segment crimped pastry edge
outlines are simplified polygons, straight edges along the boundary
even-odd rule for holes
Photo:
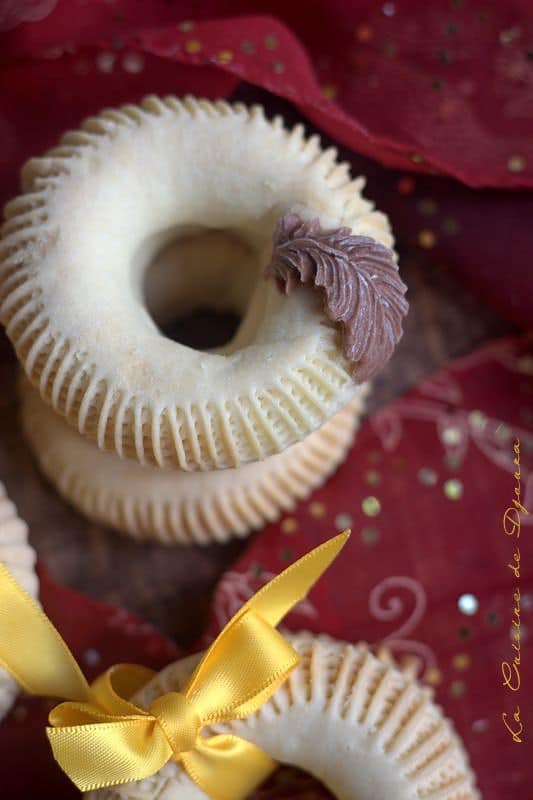
[[[30,380],[38,388],[44,400],[77,429],[100,446],[143,463],[192,469],[235,466],[270,455],[305,437],[346,404],[355,391],[350,366],[341,355],[337,331],[324,326],[320,333],[320,348],[269,381],[251,396],[238,396],[204,404],[162,404],[148,397],[132,396],[115,376],[104,375],[86,353],[79,350],[49,317],[40,299],[38,256],[60,232],[49,224],[47,207],[61,181],[74,164],[91,157],[104,141],[117,135],[117,131],[141,127],[157,117],[172,115],[182,120],[206,117],[213,119],[232,116],[238,124],[263,127],[279,138],[279,146],[304,159],[303,168],[320,172],[329,190],[339,199],[344,224],[360,225],[387,244],[392,242],[386,218],[361,196],[362,179],[351,180],[347,164],[337,164],[335,148],[321,150],[317,136],[306,139],[301,124],[287,131],[279,117],[268,122],[261,107],[184,98],[150,96],[139,106],[129,105],[106,111],[85,121],[79,131],[65,133],[59,145],[43,157],[28,161],[22,172],[24,194],[7,203],[0,252],[0,317]],[[215,430],[221,435],[206,434]]]
[[[279,761],[297,766],[315,775],[340,800],[373,800],[392,797],[396,800],[481,800],[465,749],[451,723],[433,701],[432,690],[421,686],[395,666],[380,660],[362,643],[351,645],[320,635],[283,632],[301,656],[301,663],[285,683],[255,715],[213,730],[233,732],[256,743]],[[143,781],[86,795],[87,800],[151,800],[164,796],[166,800],[206,800],[206,796],[188,777],[177,763],[168,763],[157,775]],[[169,691],[180,691],[196,664],[198,655],[172,664],[163,670],[134,698],[145,708],[157,697]]]
[[[35,569],[36,555],[33,548],[28,541],[28,526],[19,516],[16,508],[8,496],[4,485],[0,481],[0,562],[6,566],[16,579],[34,598],[38,597],[39,584]],[[0,667],[0,720],[8,713],[18,693],[17,683]]]
[[[304,440],[281,453],[239,468],[195,473],[162,470],[121,460],[114,453],[103,453],[68,427],[40,398],[24,377],[20,382],[23,429],[43,473],[70,504],[90,518],[140,540],[155,540],[165,544],[207,544],[226,541],[233,537],[243,537],[280,517],[322,485],[343,460],[358,428],[369,386],[364,383],[350,404]]]

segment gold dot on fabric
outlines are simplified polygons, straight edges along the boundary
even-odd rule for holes
[[[500,43],[504,46],[508,46],[521,37],[521,30],[518,26],[514,26],[500,31],[499,35],[499,39]]]
[[[285,70],[285,66],[282,62],[276,61],[277,62],[273,62],[272,67],[274,71],[275,72],[279,74],[283,73]]]
[[[512,155],[508,160],[507,164],[508,170],[514,173],[518,173],[524,171],[526,167],[526,161],[524,157],[520,155]]]
[[[398,180],[397,185],[397,190],[400,194],[405,195],[412,194],[415,188],[415,182],[413,178],[409,176],[404,176]]]
[[[456,680],[451,683],[449,692],[451,697],[458,698],[464,695],[465,691],[466,691],[466,687],[463,681],[459,680]]]
[[[487,427],[488,420],[487,415],[477,409],[473,409],[468,416],[468,423],[473,430],[481,432]]]
[[[371,527],[364,527],[361,531],[361,536],[362,540],[365,544],[372,545],[376,543],[380,539],[380,534],[378,529]]]
[[[202,49],[202,44],[197,40],[193,40],[186,41],[185,47],[185,51],[189,54],[194,54],[200,52]]]
[[[131,52],[125,54],[122,60],[122,65],[125,71],[131,74],[137,74],[141,72],[144,68],[144,57],[141,53]]]
[[[362,25],[358,26],[355,32],[355,36],[358,41],[364,43],[370,41],[373,37],[373,32],[372,28],[368,25]]]
[[[187,20],[189,21],[185,21],[181,22],[178,26],[178,29],[182,32],[189,32],[194,29],[195,25],[196,24],[192,21]]]
[[[442,681],[442,674],[440,670],[436,667],[431,667],[426,670],[423,680],[430,685],[435,686],[439,685]]]
[[[398,472],[402,472],[405,471],[407,464],[406,460],[402,457],[396,457],[393,462],[394,469]]]
[[[425,249],[431,249],[435,246],[436,242],[436,237],[433,231],[429,229],[422,229],[418,234],[418,242],[419,246]]]
[[[264,43],[266,48],[270,50],[275,50],[278,46],[278,39],[273,35],[267,35],[264,39]]]
[[[424,159],[423,158],[420,154],[416,153],[412,153],[410,157],[411,161],[416,164],[418,164],[423,163]]]
[[[255,51],[255,47],[253,43],[249,41],[243,41],[241,44],[241,49],[246,53],[252,53]]]
[[[441,230],[447,235],[452,236],[457,234],[460,228],[458,221],[451,217],[446,217],[443,221],[441,225]]]
[[[364,514],[370,517],[374,517],[379,515],[381,511],[381,504],[378,498],[374,496],[368,496],[363,499],[361,505]]]
[[[371,451],[367,454],[367,458],[369,462],[375,464],[379,463],[382,459],[382,455],[380,451],[374,450],[372,451]]]
[[[217,56],[218,63],[225,64],[230,63],[233,59],[234,56],[231,50],[226,49],[219,52]]]
[[[368,470],[365,474],[365,481],[370,485],[374,486],[378,486],[381,482],[381,476],[378,471],[373,469],[374,470]]]
[[[18,722],[22,722],[25,721],[28,715],[28,711],[27,707],[22,705],[18,705],[13,711],[12,717]]]
[[[353,523],[353,518],[349,513],[341,512],[335,518],[335,525],[337,530],[341,531],[351,527]]]
[[[458,500],[462,497],[463,493],[463,486],[462,482],[458,479],[450,479],[444,482],[443,489],[444,493],[447,498],[451,500]]]
[[[281,531],[286,534],[291,534],[295,533],[298,529],[298,523],[296,519],[292,517],[288,517],[282,521],[281,526]]]
[[[108,51],[104,51],[99,53],[96,57],[96,65],[98,69],[102,72],[107,73],[111,73],[113,69],[116,59],[116,55],[113,53]]]
[[[385,56],[391,58],[396,54],[397,48],[396,44],[394,42],[390,41],[384,44],[383,48],[383,52]]]
[[[462,440],[462,433],[461,429],[455,426],[448,426],[442,430],[440,438],[445,444],[450,445],[455,445],[459,444]]]
[[[433,216],[437,212],[438,208],[437,203],[433,199],[429,198],[422,198],[417,205],[417,207],[420,213],[425,216]]]
[[[453,452],[450,452],[445,454],[444,462],[450,470],[457,470],[460,465],[460,458],[458,454]]]
[[[468,616],[472,616],[476,614],[478,610],[479,606],[479,602],[476,596],[470,593],[465,593],[458,598],[458,607],[461,612],[462,613]]]
[[[322,94],[328,99],[334,99],[337,95],[337,91],[338,91],[336,86],[332,84],[322,86]]]
[[[438,475],[436,471],[431,468],[427,467],[422,467],[418,472],[418,478],[420,482],[424,485],[429,486],[435,486],[438,481]]]
[[[326,507],[323,502],[315,501],[309,505],[309,511],[312,516],[316,518],[323,518],[326,514]]]
[[[458,653],[453,657],[452,661],[452,665],[455,670],[463,671],[469,668],[471,663],[471,660],[469,655],[465,653]]]

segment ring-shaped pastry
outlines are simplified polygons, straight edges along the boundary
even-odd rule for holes
[[[230,725],[217,727],[216,731],[231,732],[253,742],[279,762],[296,766],[314,775],[340,800],[479,800],[480,795],[463,746],[452,726],[432,699],[432,692],[393,665],[376,658],[364,644],[350,645],[322,636],[301,633],[285,635],[301,656],[301,663],[277,692],[253,715]],[[86,800],[207,800],[207,796],[187,775],[177,762],[169,762],[157,775],[139,782],[86,794]],[[190,657],[163,669],[134,700],[146,709],[154,699],[168,692],[182,690],[199,657]]]
[[[63,136],[60,145],[41,158],[31,159],[22,170],[24,194],[7,204],[0,251],[0,315],[27,374],[48,404],[101,448],[144,463],[191,470],[233,467],[272,455],[301,440],[348,404],[357,392],[357,382],[371,376],[389,356],[401,332],[405,288],[397,276],[387,218],[362,197],[363,179],[351,180],[347,163],[337,164],[335,148],[322,150],[317,136],[305,138],[302,125],[286,131],[280,118],[267,121],[261,108],[200,100],[150,97],[140,105],[105,111]],[[199,352],[165,338],[148,312],[143,295],[143,275],[156,254],[173,239],[210,230],[226,230],[239,237],[255,254],[255,275],[241,325],[232,341],[215,352]],[[296,259],[292,265],[302,286],[290,296],[278,290],[295,288],[284,259],[264,277],[273,256],[272,237],[277,229],[281,252],[293,258],[292,245],[320,241],[321,257]],[[337,274],[331,271],[331,253],[356,257],[364,266],[356,293],[351,286],[339,297]],[[341,325],[352,326],[343,351]],[[359,353],[355,363],[346,356],[347,351]],[[324,314],[323,292],[327,292],[328,315]],[[305,284],[314,281],[323,291]]]
[[[35,571],[36,553],[28,541],[28,526],[18,515],[16,508],[6,493],[4,485],[0,482],[0,562],[6,566],[19,583],[34,598],[38,598],[39,582]],[[19,690],[15,681],[0,666],[0,720],[8,713]]]
[[[363,383],[351,403],[304,440],[267,459],[237,468],[194,473],[177,470],[164,470],[120,459],[113,453],[104,453],[73,430],[41,400],[37,391],[24,379],[21,383],[22,413],[23,428],[42,471],[68,502],[91,519],[139,539],[154,539],[165,544],[206,544],[225,541],[234,536],[244,536],[291,509],[325,481],[341,462],[352,442],[363,411],[368,385]]]

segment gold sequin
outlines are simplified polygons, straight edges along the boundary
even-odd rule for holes
[[[254,52],[255,48],[253,43],[249,41],[243,41],[241,44],[241,48],[244,52],[249,54]]]
[[[184,21],[178,25],[178,29],[182,32],[189,32],[194,29],[195,25],[196,24],[192,21]]]
[[[408,176],[404,176],[398,180],[397,185],[397,190],[400,194],[404,195],[408,195],[413,193],[415,187],[415,183],[412,177]]]
[[[438,480],[438,475],[436,471],[428,467],[422,467],[418,472],[418,478],[420,482],[424,485],[429,486],[435,486]]]
[[[281,526],[281,531],[286,534],[291,534],[295,533],[298,529],[298,524],[297,520],[293,517],[288,517],[282,521]]]
[[[270,50],[275,50],[278,46],[278,42],[277,38],[273,35],[267,35],[264,40],[265,47]]]
[[[381,511],[381,504],[378,498],[374,496],[366,496],[362,501],[361,506],[364,514],[370,517],[374,517],[379,515]]]
[[[329,84],[322,87],[322,92],[324,96],[328,99],[334,99],[337,95],[337,88],[334,84]]]
[[[342,531],[346,529],[351,527],[353,523],[353,519],[351,515],[344,512],[340,512],[335,518],[335,525],[338,531]]]
[[[479,606],[479,602],[476,596],[470,593],[465,593],[458,598],[458,607],[461,612],[467,616],[471,616],[477,613]]]
[[[323,503],[318,501],[315,501],[310,504],[309,509],[311,515],[316,518],[323,518],[326,514],[326,507]]]
[[[382,455],[380,451],[376,450],[375,450],[368,452],[367,458],[369,462],[375,464],[379,463],[382,459]]]
[[[458,479],[450,479],[445,482],[443,487],[444,493],[448,499],[454,500],[458,500],[462,497],[463,493],[463,486],[462,482]]]
[[[455,670],[463,671],[469,668],[471,663],[471,660],[469,655],[465,653],[458,653],[453,657],[452,661],[452,665]]]
[[[202,44],[197,40],[192,40],[186,41],[185,47],[185,51],[189,54],[196,54],[202,50]]]
[[[431,249],[435,246],[436,242],[436,237],[433,231],[429,229],[424,229],[419,232],[418,237],[418,243],[422,248],[427,249]]]
[[[368,484],[374,486],[378,486],[381,482],[381,477],[380,473],[376,470],[368,470],[365,474],[365,479]]]
[[[450,426],[443,429],[441,433],[441,439],[445,444],[450,445],[456,445],[460,443],[462,439],[462,433],[460,428],[454,426]]]
[[[442,681],[442,674],[440,670],[436,667],[431,667],[426,670],[424,677],[424,681],[429,684],[433,686],[439,685]]]
[[[355,34],[357,41],[364,43],[370,41],[373,37],[373,31],[371,27],[367,25],[360,25],[356,30]]]
[[[520,155],[512,155],[508,160],[507,164],[508,170],[514,173],[518,173],[524,171],[526,167],[526,161],[524,157]]]
[[[219,52],[217,56],[218,63],[225,64],[230,63],[233,59],[233,52],[227,49]]]
[[[279,74],[283,73],[285,71],[285,67],[283,63],[278,61],[274,62],[273,61],[272,67],[274,71],[275,72]]]
[[[380,536],[378,529],[371,527],[364,527],[361,531],[361,537],[364,543],[369,545],[374,544],[379,540]]]
[[[450,695],[455,698],[458,698],[464,695],[466,688],[464,682],[459,680],[456,680],[451,683],[450,688]]]

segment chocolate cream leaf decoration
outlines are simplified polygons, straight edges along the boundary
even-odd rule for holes
[[[370,237],[353,235],[350,228],[344,227],[328,231],[322,230],[318,219],[306,221],[294,212],[289,212],[279,219],[275,233],[272,259],[267,269],[267,276],[274,279],[280,291],[290,294],[299,286],[310,283],[325,291],[325,313],[333,322],[343,324],[343,353],[354,365],[357,380],[361,382],[374,377],[388,361],[402,335],[402,320],[409,308],[405,298],[406,286],[400,278],[392,250]]]

